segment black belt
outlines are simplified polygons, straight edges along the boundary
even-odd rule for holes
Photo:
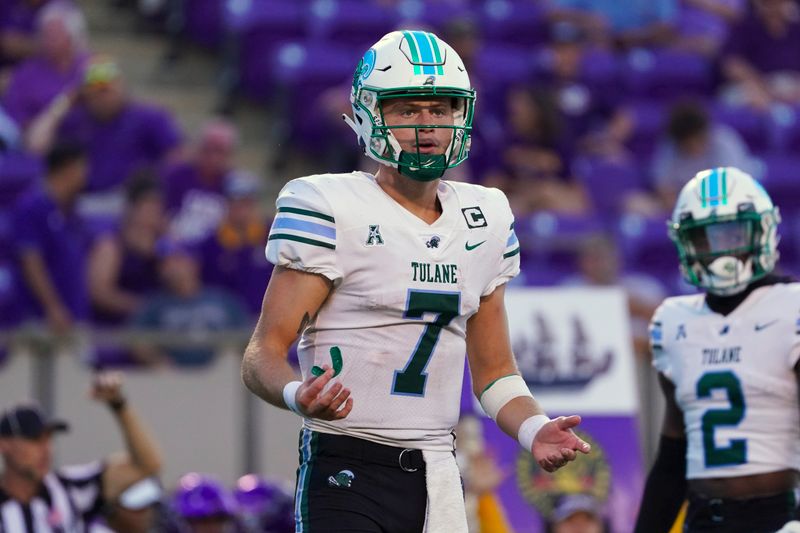
[[[317,432],[317,454],[321,456],[332,456],[349,458],[368,463],[397,467],[407,472],[414,472],[424,468],[425,464],[422,451],[417,449],[395,447],[376,443],[362,439],[348,436],[322,433]]]
[[[751,512],[758,512],[764,509],[775,508],[788,511],[796,507],[797,502],[793,490],[781,493],[762,497],[739,499],[713,498],[691,493],[689,499],[690,506],[695,508],[696,512],[703,514],[713,522],[717,522],[745,515]]]

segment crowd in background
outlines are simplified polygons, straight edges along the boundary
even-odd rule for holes
[[[479,95],[470,158],[449,177],[500,187],[511,198],[524,253],[522,284],[620,284],[629,291],[633,315],[642,323],[664,294],[684,291],[663,223],[681,185],[700,169],[733,164],[759,177],[781,206],[786,226],[800,225],[800,201],[793,175],[800,135],[800,7],[795,0],[671,0],[628,2],[565,0],[502,0],[376,1],[354,11],[346,1],[314,0],[303,6],[272,0],[229,1],[141,2],[142,20],[215,50],[222,59],[220,99],[230,111],[238,97],[249,97],[272,109],[278,166],[298,156],[310,172],[347,171],[367,164],[339,116],[346,108],[353,62],[379,34],[405,24],[435,29],[461,53]],[[262,179],[233,166],[239,136],[232,122],[212,118],[197,136],[184,133],[169,110],[141,101],[127,89],[122,68],[110,57],[90,49],[85,20],[78,6],[64,0],[13,0],[0,8],[3,77],[0,86],[0,204],[0,325],[10,326],[32,318],[44,319],[55,332],[64,333],[77,323],[108,327],[128,326],[169,331],[199,331],[244,327],[258,310],[270,268],[262,254],[267,226]],[[126,350],[103,346],[94,357],[111,364],[204,364],[211,356],[199,350],[183,351],[150,344]],[[788,230],[781,248],[784,268],[797,271],[800,245]],[[279,170],[267,169],[267,180],[286,180]]]
[[[720,165],[741,167],[761,180],[781,208],[785,227],[800,228],[800,192],[793,173],[800,161],[800,9],[797,0],[385,0],[353,5],[353,0],[119,1],[120,7],[135,3],[144,25],[172,35],[175,61],[186,42],[202,45],[220,56],[219,111],[234,112],[239,98],[254,100],[269,111],[276,164],[260,177],[234,166],[239,134],[232,120],[212,117],[196,135],[184,132],[171,111],[140,100],[126,85],[123,66],[91,45],[80,5],[66,0],[7,0],[0,3],[0,330],[39,320],[57,335],[68,335],[76,326],[180,333],[184,338],[202,337],[207,331],[247,329],[258,312],[271,269],[263,253],[269,222],[264,180],[284,181],[283,169],[300,160],[309,173],[370,169],[339,116],[346,111],[353,68],[366,48],[387,30],[413,26],[434,30],[461,54],[478,95],[469,161],[446,176],[502,188],[511,200],[523,252],[521,284],[620,285],[628,292],[637,352],[646,353],[646,322],[664,295],[690,290],[680,282],[675,252],[663,224],[680,188],[697,171]],[[132,346],[97,345],[88,359],[94,366],[201,366],[214,358],[211,350],[143,341]],[[193,475],[179,485],[198,488],[226,517],[228,496],[213,481]],[[800,272],[800,241],[789,228],[780,247],[785,271]]]

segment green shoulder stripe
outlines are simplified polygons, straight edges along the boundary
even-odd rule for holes
[[[298,214],[317,218],[331,222],[335,222],[334,217],[321,213],[314,211],[304,209],[288,207],[280,207],[277,212],[282,212]]]
[[[268,237],[268,241],[277,240],[289,240],[311,245],[327,248],[335,250],[336,246],[335,245],[320,241],[299,236],[288,234],[274,234]]]
[[[517,248],[511,251],[504,254],[503,253],[503,258],[508,258],[516,255],[520,253],[520,247],[517,247]]]

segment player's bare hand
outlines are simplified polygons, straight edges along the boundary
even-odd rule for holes
[[[326,420],[333,420],[345,418],[352,411],[353,401],[350,397],[351,391],[343,386],[340,382],[333,383],[326,391],[325,388],[334,376],[334,370],[326,366],[323,374],[318,377],[312,375],[308,377],[298,389],[296,393],[296,403],[301,412],[308,417]]]
[[[119,403],[125,400],[122,390],[122,382],[123,384],[122,374],[118,372],[100,372],[95,375],[92,384],[90,393],[92,398],[99,402],[112,403]]]
[[[548,472],[553,472],[577,458],[577,452],[587,454],[591,450],[590,445],[575,435],[572,429],[580,423],[581,418],[576,415],[566,417],[559,417],[542,426],[534,439],[532,452],[540,467]]]

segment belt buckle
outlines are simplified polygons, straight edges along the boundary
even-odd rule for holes
[[[401,451],[398,458],[398,462],[401,469],[406,472],[414,472],[418,471],[418,468],[413,468],[407,467],[403,465],[403,457],[406,452],[411,452],[415,450],[407,448]]]
[[[713,498],[708,501],[709,508],[711,521],[715,523],[719,523],[723,522],[725,517],[724,515],[723,500],[719,498]]]

